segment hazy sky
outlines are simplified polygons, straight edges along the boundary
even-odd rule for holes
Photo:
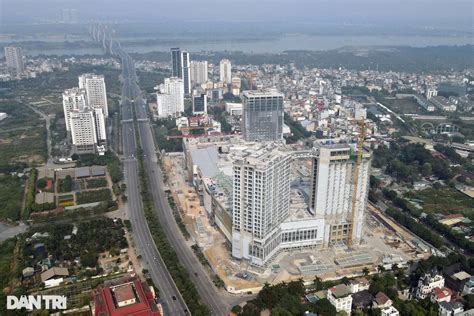
[[[376,24],[395,27],[408,25],[462,28],[473,28],[474,1],[470,0],[238,0],[224,0],[220,1],[210,0],[176,0],[170,1],[154,0],[0,0],[0,24],[20,21],[24,22],[40,18],[51,18],[58,17],[62,8],[76,8],[81,17],[87,20],[124,19],[136,21],[225,21],[252,21],[277,23],[282,22],[289,23],[300,22],[319,23]]]

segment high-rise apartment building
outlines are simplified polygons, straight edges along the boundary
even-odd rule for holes
[[[8,46],[4,47],[4,52],[6,60],[7,66],[10,72],[17,74],[22,73],[24,70],[24,65],[23,60],[22,51],[20,47],[11,46]]]
[[[361,163],[357,169],[356,164],[357,155],[349,144],[316,143],[315,146],[319,153],[313,160],[313,174],[311,183],[310,198],[310,205],[316,217],[325,218],[325,226],[324,245],[328,246],[342,242],[343,243],[347,242],[349,234],[352,229],[352,238],[353,244],[359,243],[362,236],[362,231],[369,187],[370,161],[371,157],[370,152],[364,150]],[[354,223],[352,223],[353,210],[352,205],[354,194],[355,196]],[[355,180],[358,176],[357,190],[355,190]]]
[[[157,104],[158,116],[161,118],[165,118],[171,116],[176,116],[183,112],[184,112],[184,84],[182,79],[174,77],[164,79],[164,83],[159,86],[157,94]]]
[[[190,65],[190,69],[191,81],[192,85],[200,85],[208,81],[208,62],[206,61],[191,61]]]
[[[207,113],[207,94],[200,94],[198,95],[194,95],[193,98],[193,114],[202,114]]]
[[[225,84],[231,84],[232,79],[231,68],[231,61],[227,59],[224,59],[220,61],[220,81],[224,83]]]
[[[68,89],[64,91],[62,96],[63,98],[63,108],[66,128],[67,132],[71,130],[70,121],[70,115],[71,111],[77,110],[81,110],[85,108],[87,103],[86,93],[84,89],[72,88],[73,89]]]
[[[283,105],[283,94],[275,90],[245,91],[242,94],[243,111],[242,130],[244,139],[248,141],[259,141],[280,140],[283,136],[283,122],[284,118]]]
[[[79,88],[86,90],[87,102],[88,106],[94,109],[100,108],[105,116],[108,117],[108,109],[106,88],[104,76],[103,75],[89,74],[84,74],[79,77]]]
[[[190,59],[189,52],[183,51],[179,48],[172,48],[171,51],[172,71],[171,73],[172,77],[182,78],[183,82],[183,90],[185,95],[189,96],[191,93],[191,86],[190,63]]]
[[[70,121],[72,142],[75,147],[76,151],[80,153],[95,152],[97,143],[97,138],[96,125],[94,117],[94,112],[86,109],[82,110],[77,110],[71,111],[70,116]]]
[[[233,166],[233,204],[232,253],[233,257],[248,259],[255,264],[262,265],[279,249],[281,243],[280,224],[288,217],[290,198],[290,166],[291,154],[285,151],[273,150],[274,146],[252,152],[240,159],[235,160]]]
[[[71,136],[75,151],[79,153],[84,153],[99,152],[99,154],[105,153],[107,142],[106,127],[105,123],[106,121],[102,109],[94,109],[87,107],[86,108],[74,110],[70,112],[70,124]]]

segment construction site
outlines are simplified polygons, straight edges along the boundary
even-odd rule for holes
[[[317,150],[305,150],[283,145],[275,145],[264,147],[260,144],[250,144],[242,141],[240,137],[225,136],[185,139],[185,153],[172,153],[163,156],[162,163],[170,193],[177,205],[187,229],[195,243],[200,247],[215,273],[224,281],[226,289],[232,293],[257,292],[265,282],[274,283],[302,278],[311,282],[317,276],[322,279],[334,279],[374,272],[382,266],[389,270],[394,264],[402,268],[409,261],[431,256],[431,249],[415,236],[389,219],[375,206],[367,202],[366,193],[370,171],[370,154],[364,151],[360,140],[355,145],[325,143],[317,145]],[[288,203],[284,218],[271,233],[274,237],[276,230],[279,235],[278,243],[263,261],[253,260],[263,258],[250,251],[240,258],[235,255],[236,233],[243,235],[240,231],[236,231],[236,214],[231,214],[238,204],[233,191],[236,186],[235,172],[238,159],[244,159],[246,165],[254,160],[258,163],[271,161],[276,149],[279,162],[290,154],[288,161],[288,185],[288,195],[282,196]],[[358,194],[350,194],[345,186],[334,193],[328,194],[328,184],[314,176],[317,173],[330,180],[338,177],[324,174],[324,163],[329,166],[330,172],[338,172],[343,175],[360,174],[357,180],[343,179],[340,183],[351,182],[348,188]],[[327,205],[333,202],[342,205],[343,213],[322,213],[317,201]],[[256,232],[246,247],[253,250],[260,241]],[[318,190],[333,200],[317,198]],[[277,194],[286,194],[281,191],[276,190]],[[346,165],[347,169],[340,169]]]

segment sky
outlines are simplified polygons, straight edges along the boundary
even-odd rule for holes
[[[408,25],[412,26],[474,29],[473,19],[474,13],[474,1],[465,0],[305,0],[192,0],[47,0],[0,0],[0,29],[2,24],[33,21],[38,19],[59,17],[62,8],[75,8],[83,20],[103,20],[148,21],[183,23],[201,21],[208,23],[217,22],[250,23],[287,23],[292,24],[305,23],[348,24],[398,27]]]

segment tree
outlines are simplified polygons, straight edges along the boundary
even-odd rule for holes
[[[369,273],[369,269],[366,267],[364,267],[362,271],[362,272],[366,277]]]
[[[90,253],[82,254],[80,258],[82,266],[89,267],[95,267],[97,263],[97,260],[98,256],[94,254]]]
[[[46,187],[47,183],[46,179],[44,178],[42,178],[38,180],[36,184],[39,189],[42,190]]]
[[[427,177],[432,175],[432,167],[430,163],[427,162],[423,164],[421,169],[421,173],[423,177]]]
[[[234,305],[231,310],[232,313],[237,314],[241,313],[242,309],[243,308],[239,305]]]
[[[336,308],[330,303],[328,299],[324,298],[319,300],[313,305],[313,306],[312,310],[317,313],[326,316],[336,316],[337,314]]]

